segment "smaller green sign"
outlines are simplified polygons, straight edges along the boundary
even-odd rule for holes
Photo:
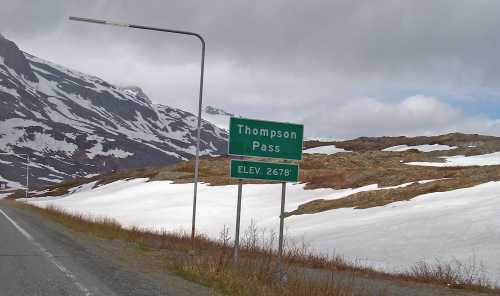
[[[231,160],[230,169],[230,174],[231,178],[246,179],[270,180],[288,182],[294,182],[298,181],[299,168],[297,164],[290,164],[274,163],[239,160]]]

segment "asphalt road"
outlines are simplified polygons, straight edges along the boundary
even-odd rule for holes
[[[66,266],[61,263],[61,256],[59,252],[53,253],[47,249],[35,240],[30,233],[20,226],[7,214],[7,210],[0,210],[0,235],[1,239],[0,248],[0,291],[6,295],[92,295],[99,291],[97,288],[100,284],[96,281],[91,282],[86,280],[85,284],[80,280],[81,276],[77,277]]]
[[[15,208],[4,202],[0,201],[0,296],[31,296],[80,295],[93,296],[104,295],[108,296],[121,295],[214,295],[207,288],[187,281],[166,272],[159,274],[152,272],[145,272],[136,267],[125,264],[116,255],[117,249],[108,241],[90,240],[80,237],[58,224],[43,218],[38,214],[30,211]]]

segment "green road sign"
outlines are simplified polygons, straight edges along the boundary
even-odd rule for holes
[[[296,160],[302,160],[303,130],[303,125],[248,119],[231,117],[230,122],[229,149],[229,155],[248,156],[274,158]]]
[[[273,163],[239,160],[231,160],[230,169],[230,175],[232,178],[245,179],[249,179],[270,180],[288,182],[294,182],[298,181],[298,176],[299,168],[297,164],[289,164]]]

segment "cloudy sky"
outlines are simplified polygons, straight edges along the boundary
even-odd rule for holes
[[[192,110],[196,109],[200,53],[200,44],[196,39],[185,36],[72,22],[66,19],[71,15],[200,32],[207,41],[205,103],[248,117],[304,123],[307,136],[349,138],[358,136],[434,134],[455,131],[484,133],[500,135],[500,29],[500,1],[467,0],[361,1],[272,0],[260,1],[136,1],[116,0],[100,1],[50,0],[46,1],[0,0],[0,32],[31,54],[97,76],[116,84],[140,86],[155,102]]]

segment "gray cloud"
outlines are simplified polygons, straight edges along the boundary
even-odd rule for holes
[[[206,102],[248,116],[293,121],[301,120],[307,123],[311,134],[325,134],[325,125],[334,127],[333,135],[343,136],[444,131],[450,128],[467,129],[458,122],[470,121],[460,109],[460,98],[451,96],[418,101],[420,105],[432,104],[434,112],[424,108],[418,109],[409,117],[404,115],[404,106],[412,95],[395,97],[390,93],[404,92],[449,94],[473,92],[483,87],[498,93],[500,89],[500,59],[496,58],[500,50],[500,1],[314,1],[284,0],[262,1],[67,1],[59,0],[45,1],[1,0],[0,31],[32,54],[99,76],[116,83],[141,85],[155,101],[190,109],[194,108],[198,81],[199,45],[196,40],[186,37],[67,22],[69,14],[190,30],[202,33],[207,40]],[[477,129],[486,125],[477,120],[467,126]],[[362,106],[380,106],[380,114]],[[403,112],[403,116],[386,116],[387,112]],[[443,121],[431,120],[437,117],[447,119]],[[359,119],[347,121],[346,116]],[[357,107],[359,118],[354,114]]]

